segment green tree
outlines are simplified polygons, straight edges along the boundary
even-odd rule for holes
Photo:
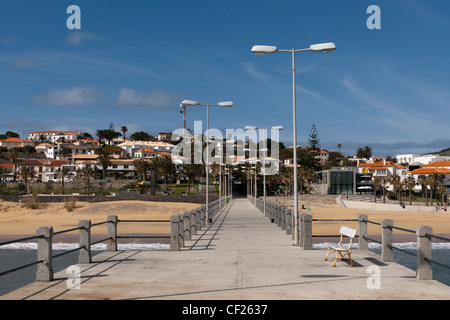
[[[85,182],[86,186],[86,191],[89,196],[90,190],[91,180],[95,177],[96,171],[93,167],[89,166],[87,166],[77,170],[77,176],[78,176]]]
[[[318,132],[316,127],[314,123],[311,128],[308,141],[309,145],[311,151],[320,151],[320,143],[318,135]]]
[[[151,164],[148,160],[144,159],[137,159],[133,161],[134,167],[139,179],[141,179],[146,180],[148,172],[151,170]]]
[[[377,176],[373,176],[372,179],[373,183],[374,195],[374,201],[375,203],[377,199],[376,194],[377,196],[377,191],[382,182],[382,181],[381,177]]]
[[[123,138],[124,143],[126,139],[126,133],[128,130],[127,126],[122,126],[121,129],[122,134]]]
[[[190,185],[194,182],[195,178],[203,173],[203,165],[199,164],[183,164],[181,171],[188,179],[188,192],[190,192]]]
[[[27,194],[29,194],[29,187],[28,189],[29,180],[33,179],[35,177],[35,173],[34,168],[27,166],[23,166],[21,167],[20,168],[20,175],[24,181],[25,183],[25,187],[27,191]]]
[[[413,176],[408,176],[404,181],[404,183],[407,190],[408,188],[409,194],[409,204],[412,205],[412,192],[415,186],[417,185],[415,180]]]
[[[68,167],[59,167],[55,172],[56,176],[61,179],[62,194],[64,195],[65,193],[65,181],[66,179],[70,179],[72,176]]]
[[[110,150],[101,149],[100,153],[97,159],[98,163],[102,166],[103,176],[103,180],[105,180],[107,175],[107,169],[112,163],[112,158],[113,160],[112,154]]]

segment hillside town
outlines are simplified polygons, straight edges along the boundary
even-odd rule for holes
[[[139,162],[156,163],[156,159],[170,159],[172,166],[162,175],[158,175],[159,181],[179,183],[188,179],[187,175],[183,168],[183,158],[172,154],[178,141],[171,141],[171,133],[159,133],[156,138],[148,134],[138,133],[146,140],[133,140],[140,135],[135,134],[126,139],[126,128],[122,127],[122,134],[115,132],[112,136],[108,136],[107,131],[112,129],[98,130],[96,140],[89,134],[79,131],[37,131],[29,133],[27,139],[21,139],[17,134],[10,132],[5,133],[0,141],[0,178],[1,183],[14,182],[33,183],[70,182],[83,176],[83,170],[92,170],[92,179],[122,181],[125,185],[131,180],[149,180],[149,173],[144,170],[144,174],[140,171]],[[300,192],[322,195],[358,194],[379,197],[401,198],[401,191],[420,195],[440,199],[445,203],[450,183],[450,156],[443,156],[436,154],[402,154],[395,157],[382,157],[372,156],[371,151],[365,153],[362,149],[352,156],[344,156],[339,152],[328,151],[319,149],[316,142],[313,138],[309,146],[297,146]],[[293,146],[286,147],[280,142],[280,159],[266,158],[277,165],[277,174],[267,176],[266,186],[268,194],[292,194]],[[254,193],[251,181],[253,177],[252,165],[261,165],[261,151],[258,158],[251,158],[248,153],[244,156],[232,158],[237,171],[231,171],[236,183],[246,184],[247,193]],[[257,194],[262,192],[261,170],[256,179],[260,187],[256,189]],[[197,183],[203,183],[202,168],[197,168]],[[193,184],[196,177],[191,177]],[[218,178],[217,172],[213,177]],[[429,191],[424,194],[425,189]]]

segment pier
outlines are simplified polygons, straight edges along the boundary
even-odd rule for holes
[[[323,300],[349,299],[362,300],[383,299],[389,300],[406,299],[450,299],[450,287],[433,280],[418,280],[415,271],[393,262],[383,261],[382,257],[369,250],[353,250],[352,257],[355,266],[351,268],[348,261],[339,261],[336,267],[332,268],[332,258],[325,262],[326,249],[312,249],[293,245],[292,236],[271,219],[264,215],[248,199],[238,198],[233,200],[199,230],[184,239],[181,246],[175,250],[147,251],[142,250],[128,251],[109,250],[92,256],[90,263],[79,263],[79,288],[69,288],[68,284],[73,276],[64,270],[55,274],[52,281],[38,281],[0,297],[0,299],[21,300],[152,300],[156,299],[175,300]]]

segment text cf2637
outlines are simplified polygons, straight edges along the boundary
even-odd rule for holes
[[[237,315],[264,315],[267,310],[267,305],[261,304],[262,305],[256,304],[233,304],[227,305],[224,309],[216,306],[211,307],[209,306],[195,306],[191,304],[182,308],[182,315],[206,315],[212,318],[213,317],[218,314]]]

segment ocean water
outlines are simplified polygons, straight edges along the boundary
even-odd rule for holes
[[[37,243],[16,243],[14,244],[6,245],[0,247],[0,273],[32,262],[37,261]],[[0,296],[29,284],[35,281],[37,266],[32,266],[27,268],[1,276],[0,277]],[[53,259],[53,268],[55,273],[63,270],[72,265],[77,264],[79,251],[76,251]],[[118,250],[166,250],[170,249],[170,245],[164,244],[149,243],[147,244],[118,244]],[[65,251],[78,248],[79,244],[69,243],[58,243],[53,245],[53,256]],[[106,250],[106,244],[97,244],[91,246],[92,257]]]
[[[36,243],[18,243],[0,247],[0,272],[32,262],[37,259],[37,247]],[[0,296],[31,283],[35,281],[36,266],[32,266],[0,277]],[[450,267],[450,243],[432,243],[432,259]],[[77,263],[78,259],[78,251],[76,251],[57,258],[53,259],[54,269],[55,273],[65,269],[69,266]],[[145,244],[119,244],[118,250],[169,250],[169,244],[157,244],[153,243]],[[397,250],[394,253],[394,258],[396,262],[415,271],[416,265],[416,257]],[[433,279],[450,286],[450,269],[433,264]],[[72,249],[77,248],[79,244],[70,244],[58,243],[53,245],[54,255]],[[414,254],[417,250],[416,243],[412,242],[406,243],[396,243],[393,245]],[[91,247],[93,257],[106,249],[106,244],[98,244]],[[368,249],[378,254],[381,254],[381,245],[370,242]],[[313,249],[327,249],[325,244],[314,244]]]
[[[432,259],[440,263],[449,267],[447,268],[440,266],[436,264],[432,264],[433,275],[433,279],[449,286],[450,286],[450,247],[450,243],[432,243]],[[417,264],[417,257],[398,250],[394,250],[394,261],[399,264],[411,269],[415,271]],[[406,242],[404,243],[394,243],[393,246],[414,254],[417,254],[417,242]],[[377,254],[381,255],[381,244],[369,243],[369,250]],[[323,249],[327,249],[327,245],[323,244],[314,244],[312,248]],[[357,249],[357,245],[354,244],[354,248]]]

